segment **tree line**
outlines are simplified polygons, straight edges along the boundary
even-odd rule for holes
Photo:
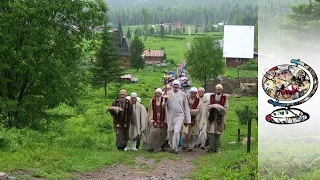
[[[147,11],[149,24],[169,23],[173,23],[174,25],[178,22],[183,22],[183,24],[200,24],[212,26],[224,21],[229,24],[248,25],[253,25],[257,22],[257,18],[258,10],[257,5],[248,4],[246,5],[241,5],[238,3],[234,4],[230,3],[231,4],[226,3],[219,6],[214,5],[208,6],[201,6],[186,8],[174,8],[170,7],[164,8],[162,6],[151,8],[125,9],[112,9],[109,13],[110,21],[117,25],[120,21],[124,26],[129,26],[140,25],[144,24],[145,19],[142,11]]]

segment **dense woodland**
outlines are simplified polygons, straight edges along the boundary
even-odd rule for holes
[[[174,24],[179,21],[183,22],[183,24],[202,24],[203,26],[217,24],[224,21],[228,24],[247,25],[253,25],[257,24],[258,18],[258,5],[260,9],[259,13],[262,19],[268,20],[266,23],[272,24],[274,19],[278,21],[285,21],[284,14],[290,14],[291,12],[289,5],[295,5],[305,1],[301,0],[273,0],[269,1],[243,0],[226,0],[222,1],[216,0],[204,0],[200,1],[194,0],[187,1],[181,0],[165,0],[161,1],[149,0],[124,0],[120,1],[112,0],[106,0],[108,3],[110,8],[109,15],[109,20],[115,24],[122,23],[122,25],[127,26],[139,25],[143,24],[143,16],[141,12],[143,7],[147,9],[149,24],[155,24],[163,22],[168,23],[172,23]],[[269,16],[263,17],[267,12]],[[281,20],[276,19],[281,16]]]
[[[217,24],[224,21],[229,24],[239,24],[254,25],[257,20],[257,5],[250,3],[243,4],[237,3],[232,5],[228,3],[222,4],[217,4],[205,6],[186,6],[182,7],[158,5],[154,7],[150,6],[142,6],[147,9],[149,24],[157,24],[162,22],[167,23],[172,23],[174,24],[179,21],[183,22],[183,24],[197,24],[208,25]],[[128,8],[120,9],[112,8],[112,5],[109,13],[110,21],[117,24],[121,21],[122,24],[126,26],[140,25],[143,24],[143,16],[141,12],[142,7],[135,9]]]

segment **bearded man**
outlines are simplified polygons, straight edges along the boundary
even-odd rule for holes
[[[171,149],[170,153],[174,153],[176,154],[178,153],[178,149],[180,137],[180,133],[184,120],[186,124],[191,124],[191,119],[189,106],[187,98],[185,93],[180,90],[180,81],[178,80],[174,80],[172,84],[172,90],[168,92],[168,97],[166,102],[163,102],[163,107],[167,108],[166,109],[167,115],[167,121],[169,137],[169,142]]]
[[[217,84],[219,85],[216,85],[216,91],[210,97],[210,102],[208,106],[209,112],[208,122],[207,124],[208,134],[209,141],[208,152],[220,152],[221,141],[220,140],[221,135],[224,131],[225,127],[226,115],[228,107],[228,99],[227,95],[223,93],[223,87],[221,84]]]
[[[126,98],[127,94],[126,90],[120,90],[119,94],[119,98],[115,100],[112,104],[112,105],[113,106],[108,109],[113,117],[113,122],[116,135],[116,145],[119,151],[120,150],[124,150],[129,139],[129,130],[130,126],[133,127],[136,125],[135,119],[133,116],[133,107],[130,100]]]
[[[134,151],[138,150],[137,147],[137,142],[140,138],[143,132],[144,133],[146,129],[146,126],[147,112],[144,106],[137,101],[137,94],[134,92],[132,92],[130,97],[133,108],[133,116],[135,120],[136,123],[134,127],[133,123],[129,129],[129,138],[130,138],[127,142],[126,146],[124,149],[124,151],[126,151],[130,150],[130,141],[132,145],[131,150],[135,150]]]
[[[198,146],[200,146],[200,148],[204,150],[206,146],[207,134],[207,129],[208,111],[209,99],[206,95],[205,97],[205,89],[201,87],[199,88],[198,89],[198,95],[201,100],[201,102],[199,114],[199,135]]]
[[[198,91],[196,87],[194,87],[190,89],[190,95],[188,96],[187,97],[189,105],[190,111],[191,120],[191,124],[184,123],[183,130],[183,150],[193,151],[192,150],[197,142],[197,138],[199,133],[199,113],[200,107],[202,103],[200,99],[197,95]]]
[[[147,140],[147,144],[148,150],[153,153],[156,149],[160,148],[164,151],[164,145],[166,141],[167,135],[167,130],[166,113],[166,109],[161,105],[168,99],[165,99],[162,95],[162,90],[158,87],[155,91],[155,95],[151,100],[149,104],[148,113],[149,127]]]

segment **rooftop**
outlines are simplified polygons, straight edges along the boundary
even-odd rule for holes
[[[146,50],[143,52],[143,56],[144,55],[147,57],[164,57],[164,50],[152,50],[148,49],[150,50]]]

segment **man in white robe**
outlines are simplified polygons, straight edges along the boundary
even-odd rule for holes
[[[198,90],[198,95],[201,100],[201,102],[199,114],[199,119],[200,117],[199,124],[199,140],[198,142],[200,146],[200,148],[204,150],[206,145],[207,135],[207,128],[208,110],[209,100],[208,96],[205,96],[205,89],[201,87]]]
[[[199,132],[199,122],[200,118],[199,117],[199,113],[200,107],[202,103],[200,99],[197,95],[198,90],[196,89],[198,88],[194,87],[190,89],[190,95],[188,96],[187,97],[189,105],[191,118],[191,124],[184,123],[183,128],[183,150],[185,150],[192,151],[192,150],[195,146]]]
[[[131,96],[131,101],[133,108],[133,116],[135,120],[136,124],[135,126],[130,126],[129,133],[129,137],[130,137],[124,150],[127,151],[130,149],[130,142],[132,143],[132,147],[131,149],[135,151],[138,150],[137,147],[137,141],[138,139],[145,130],[146,124],[147,112],[144,106],[137,102],[137,94],[134,92],[132,92],[130,98]]]
[[[219,85],[216,85],[216,92],[210,96],[210,102],[208,106],[209,112],[208,122],[207,125],[209,144],[207,151],[210,152],[220,152],[220,148],[221,144],[220,139],[221,135],[224,131],[225,127],[226,115],[228,108],[228,99],[227,95],[223,93],[223,87],[221,84],[217,84]]]
[[[179,91],[180,85],[180,81],[176,80],[172,82],[172,90],[168,92],[168,97],[169,95],[167,102],[163,102],[163,106],[166,107],[167,117],[167,121],[169,137],[169,143],[172,150],[169,152],[177,154],[178,153],[178,149],[180,137],[180,133],[182,126],[183,123],[191,124],[191,120],[190,111],[187,98],[185,93],[180,90]]]

